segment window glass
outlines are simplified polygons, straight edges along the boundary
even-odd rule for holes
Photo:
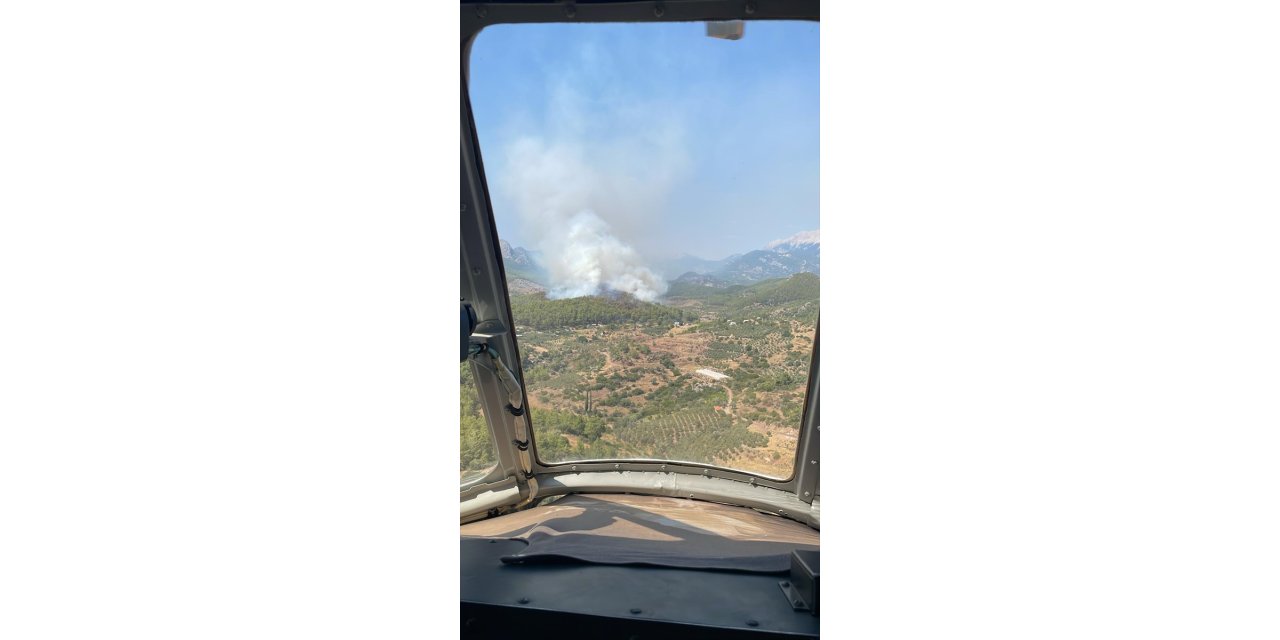
[[[817,23],[746,22],[741,39],[712,38],[704,23],[495,25],[478,35],[470,60],[470,91],[507,278],[539,460],[550,463],[607,458],[670,460],[719,465],[779,478],[792,476],[819,307],[819,116]]]
[[[465,362],[460,365],[460,416],[461,432],[460,436],[461,484],[465,484],[484,477],[497,463],[492,437],[483,413],[470,364]]]

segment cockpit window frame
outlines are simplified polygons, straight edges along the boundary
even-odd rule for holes
[[[461,487],[463,520],[474,519],[497,507],[525,505],[541,497],[592,490],[666,494],[715,499],[767,509],[817,526],[818,516],[820,322],[815,335],[796,459],[789,478],[780,480],[759,474],[707,464],[619,459],[545,463],[537,458],[536,436],[527,418],[508,411],[496,378],[472,363],[478,392],[494,439],[499,464],[488,475]],[[528,402],[499,245],[468,88],[470,51],[476,37],[484,28],[495,24],[601,22],[677,22],[723,20],[819,20],[818,0],[761,0],[744,2],[721,0],[668,0],[664,2],[526,2],[497,4],[461,2],[462,201],[461,210],[462,298],[475,306],[489,343],[513,371]]]

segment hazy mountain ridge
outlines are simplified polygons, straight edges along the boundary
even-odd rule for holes
[[[765,246],[766,249],[775,250],[783,250],[789,247],[793,248],[811,245],[816,245],[820,244],[820,234],[819,230],[813,230],[811,231],[803,231],[786,238],[772,241]]]
[[[745,284],[792,275],[798,273],[819,273],[819,250],[816,244],[811,247],[798,248],[789,252],[774,250],[760,250],[752,251],[738,258],[711,274],[732,283]]]
[[[505,240],[500,240],[500,252],[505,264],[510,265],[532,267],[536,264],[531,251],[521,247],[515,247]]]
[[[733,260],[739,258],[743,254],[736,254],[717,260],[710,260],[685,254],[678,258],[661,263],[658,270],[669,280],[675,280],[687,273],[707,274],[716,272]]]
[[[734,254],[718,260],[709,260],[687,254],[662,264],[659,269],[669,281],[666,297],[699,297],[709,290],[722,290],[732,285],[745,285],[805,273],[820,275],[820,239],[818,230],[800,232],[789,237],[769,242],[764,249],[753,250],[743,254]],[[522,292],[529,292],[536,288],[549,289],[547,273],[534,253],[522,247],[513,246],[504,240],[500,244],[509,279],[520,279]]]
[[[514,246],[505,240],[500,240],[500,251],[509,284],[519,281],[523,281],[522,287],[527,289],[531,286],[542,290],[546,290],[547,278],[547,273],[534,253],[522,247]]]

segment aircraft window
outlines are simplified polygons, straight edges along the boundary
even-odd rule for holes
[[[600,459],[653,459],[717,465],[777,478],[792,477],[819,311],[819,28],[817,23],[764,21],[735,25],[695,23],[494,25],[480,32],[471,50],[469,88],[506,274],[538,457],[544,464]]]
[[[484,477],[497,464],[497,460],[491,433],[483,414],[470,363],[463,362],[460,367],[460,418],[461,428],[460,441],[461,477],[460,484],[465,484]]]

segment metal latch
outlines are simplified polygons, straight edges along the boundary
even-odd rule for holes
[[[794,550],[791,555],[790,579],[778,583],[795,611],[806,610],[816,616],[819,615],[819,551]]]

